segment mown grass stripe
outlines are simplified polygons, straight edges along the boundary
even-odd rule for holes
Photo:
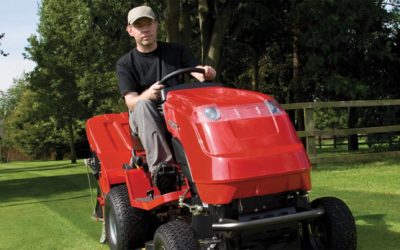
[[[90,200],[90,195],[87,183],[86,170],[81,163],[72,165],[65,161],[63,162],[20,162],[0,165],[0,222],[0,249],[107,249],[107,246],[100,245],[98,241],[102,224],[94,222],[90,217],[92,211]]]

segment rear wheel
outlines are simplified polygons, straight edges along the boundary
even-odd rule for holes
[[[356,228],[354,219],[351,212],[347,206],[342,200],[332,197],[325,197],[314,200],[310,205],[314,208],[320,207],[324,209],[325,213],[323,216],[307,224],[303,224],[303,238],[302,236],[303,249],[334,249],[351,250],[356,249],[357,243]]]
[[[105,210],[105,227],[107,240],[111,249],[133,249],[142,247],[147,239],[149,234],[151,235],[151,215],[147,212],[130,206],[129,196],[125,185],[121,185],[119,186],[113,187],[106,197]]]
[[[156,231],[154,237],[154,250],[167,250],[171,249],[178,250],[195,250],[200,249],[200,245],[195,232],[189,225],[183,222],[179,221],[172,221],[174,222],[169,222],[160,226]]]

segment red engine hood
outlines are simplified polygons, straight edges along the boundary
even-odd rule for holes
[[[176,117],[180,114],[188,119],[188,121],[193,127],[202,148],[206,154],[217,156],[226,156],[255,155],[276,153],[276,151],[286,150],[285,147],[300,143],[297,136],[287,115],[281,108],[277,114],[271,114],[265,104],[266,100],[275,103],[272,97],[257,92],[235,89],[219,87],[211,87],[207,88],[174,91],[169,94],[165,107],[167,121],[175,122]],[[220,113],[221,118],[215,121],[205,119],[202,113],[205,107],[215,107]]]

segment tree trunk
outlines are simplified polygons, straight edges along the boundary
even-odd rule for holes
[[[212,30],[212,23],[209,6],[208,4],[208,0],[198,0],[198,9],[199,25],[200,29],[201,49],[201,60],[203,64],[205,63],[208,49],[210,41]]]
[[[60,161],[58,160],[63,160],[63,154],[62,150],[60,146],[56,146],[55,150],[56,156],[55,155],[55,160]]]
[[[180,2],[177,0],[166,0],[167,7],[166,7],[164,15],[165,17],[165,22],[164,22],[167,39],[167,42],[178,42],[179,40],[179,26],[180,6]]]
[[[253,53],[252,68],[253,69],[252,74],[252,90],[257,91],[259,90],[259,84],[258,86],[259,80],[259,63],[260,53],[258,53],[258,51],[254,46],[252,49]]]
[[[77,162],[75,148],[74,143],[75,145],[75,140],[73,127],[73,123],[72,119],[69,119],[68,122],[68,127],[69,139],[70,151],[71,157],[70,155],[71,161],[72,165],[73,164]]]
[[[293,51],[293,76],[292,81],[294,92],[294,102],[301,102],[305,101],[304,98],[303,90],[300,73],[301,64],[298,49],[298,31],[295,27],[293,30],[293,41],[292,45]],[[296,110],[296,123],[295,125],[298,131],[303,131],[305,130],[304,117],[304,110],[300,109]],[[305,146],[306,144],[306,138],[301,138],[302,141]]]
[[[358,119],[358,113],[356,109],[357,108],[349,108],[348,124],[348,128],[356,128],[357,123]],[[359,149],[358,139],[358,135],[356,134],[352,135],[350,135],[346,138],[348,138],[348,150],[350,151],[354,151]]]
[[[335,136],[333,136],[333,148],[336,149],[337,149],[337,137]]]
[[[233,14],[234,9],[234,5],[233,1],[226,1],[221,9],[216,14],[216,18],[214,24],[210,41],[208,48],[207,56],[205,60],[205,64],[210,65],[216,69],[218,75],[220,72],[219,68],[220,64],[220,59],[222,50],[222,46],[226,35],[231,18]]]
[[[294,92],[294,102],[303,102],[304,100],[303,90],[300,75],[300,60],[298,52],[298,39],[296,31],[294,31],[293,42],[292,46],[293,50],[293,76],[292,81]],[[304,119],[303,110],[296,110],[296,119],[297,123],[296,126],[299,131],[303,131],[304,129]]]
[[[190,8],[190,6],[186,1],[182,3],[182,10],[180,14],[179,27],[180,36],[180,40],[179,42],[189,47],[190,45],[192,31],[191,30]]]

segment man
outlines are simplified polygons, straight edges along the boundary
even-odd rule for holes
[[[166,75],[178,69],[189,67],[197,67],[205,69],[204,75],[199,73],[192,73],[192,75],[200,81],[211,80],[215,78],[216,74],[215,70],[209,66],[201,66],[190,50],[182,45],[157,41],[157,35],[158,23],[154,13],[150,7],[146,6],[140,6],[130,10],[128,14],[128,24],[126,29],[129,35],[135,39],[136,47],[118,60],[116,64],[119,88],[122,95],[129,110],[130,116],[129,120],[131,129],[133,134],[138,135],[141,140],[146,153],[147,162],[151,173],[154,184],[159,188],[161,193],[166,193],[175,190],[175,178],[164,178],[162,174],[166,172],[165,169],[171,169],[170,163],[173,159],[169,145],[166,139],[166,129],[162,115],[158,112],[157,102],[160,97],[160,92],[165,86],[158,83],[159,80]],[[175,78],[167,82],[168,86],[173,86],[183,82]]]

